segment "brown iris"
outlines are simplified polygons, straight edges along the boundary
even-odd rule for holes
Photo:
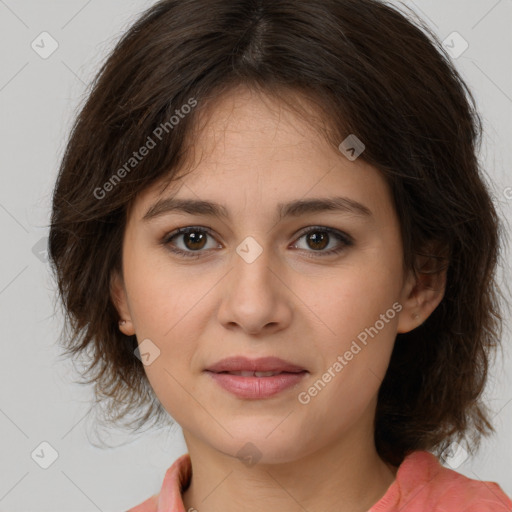
[[[202,249],[205,244],[207,235],[205,233],[197,232],[192,232],[190,233],[184,233],[183,235],[185,244],[189,249],[194,250]]]
[[[329,235],[325,232],[320,231],[316,231],[310,233],[306,235],[307,242],[309,246],[313,249],[324,249],[328,244],[329,239]]]

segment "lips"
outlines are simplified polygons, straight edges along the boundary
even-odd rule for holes
[[[253,359],[247,358],[243,356],[236,356],[221,360],[205,369],[214,373],[228,373],[241,376],[248,376],[267,377],[282,373],[298,373],[306,371],[303,367],[276,357],[268,357]]]
[[[215,372],[218,373],[224,373],[232,375],[240,376],[245,377],[270,377],[275,375],[279,375],[285,372],[268,371],[269,372],[255,371],[256,372],[248,371],[233,371],[229,372]],[[286,372],[287,373],[293,373],[291,372]]]
[[[250,359],[242,356],[238,356],[222,360],[209,367],[205,371],[217,384],[230,393],[240,399],[251,400],[267,399],[296,386],[302,381],[309,372],[300,366],[275,357],[268,357],[256,359]]]

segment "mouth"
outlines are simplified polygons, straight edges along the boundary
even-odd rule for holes
[[[265,377],[272,377],[276,375],[289,374],[297,374],[306,372],[304,371],[289,372],[283,371],[234,371],[226,372],[228,371],[218,372],[212,372],[212,373],[233,375],[237,376],[246,377],[256,377],[260,378]]]
[[[306,370],[299,372],[281,372],[279,373],[271,372],[273,374],[266,376],[258,376],[254,374],[262,372],[222,372],[218,373],[212,372],[206,372],[221,389],[240,399],[249,400],[255,400],[268,399],[284,392],[298,386],[308,373]],[[249,374],[248,376],[243,376],[242,373]],[[266,374],[270,372],[263,372]]]
[[[244,357],[234,357],[221,360],[204,371],[224,390],[241,399],[252,400],[269,398],[298,385],[309,372],[297,364],[291,363],[278,358],[270,357],[250,360]]]
[[[249,376],[266,377],[282,373],[298,373],[307,371],[304,367],[276,357],[264,357],[255,359],[251,359],[243,356],[236,356],[225,358],[210,366],[205,370],[215,373],[227,373],[242,376],[251,377]]]

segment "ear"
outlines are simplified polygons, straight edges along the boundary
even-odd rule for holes
[[[416,257],[416,273],[412,268],[408,273],[403,288],[400,302],[403,308],[400,312],[397,330],[398,333],[406,333],[421,325],[427,319],[440,303],[445,293],[448,263],[447,249],[440,250],[439,245],[430,243],[422,254]]]
[[[125,334],[129,336],[134,335],[135,331],[128,305],[127,295],[123,279],[118,270],[113,270],[110,281],[110,295],[113,303],[120,316],[119,325],[119,329]]]

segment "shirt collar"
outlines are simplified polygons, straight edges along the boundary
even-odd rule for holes
[[[192,474],[192,469],[190,456],[188,453],[179,457],[166,472],[164,478],[162,488],[159,495],[157,512],[186,512],[183,501],[182,494],[189,486]]]

